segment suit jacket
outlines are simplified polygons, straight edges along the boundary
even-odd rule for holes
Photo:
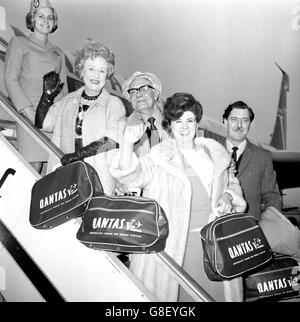
[[[272,157],[270,152],[254,144],[247,140],[247,144],[239,163],[237,176],[240,182],[247,205],[246,213],[248,213],[259,220],[261,217],[261,213],[267,206],[272,206],[281,211],[282,199],[276,180],[276,173],[273,168]],[[226,147],[226,142],[225,140],[221,143]]]

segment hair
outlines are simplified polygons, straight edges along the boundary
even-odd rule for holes
[[[249,113],[250,120],[250,124],[254,119],[255,115],[252,109],[247,104],[242,101],[236,101],[228,106],[225,110],[223,116],[223,123],[225,119],[226,120],[227,120],[232,110],[236,108],[237,109],[247,109]]]
[[[115,68],[115,57],[112,51],[106,47],[102,44],[96,41],[90,41],[88,44],[78,50],[75,60],[75,73],[81,80],[82,78],[82,73],[85,63],[88,58],[93,59],[98,58],[96,57],[101,57],[106,60],[109,66],[108,71],[107,78],[109,78],[113,75]]]
[[[32,11],[28,12],[25,18],[26,23],[26,27],[31,31],[34,32],[35,22],[35,14],[37,13],[37,9],[36,9]],[[53,27],[50,33],[54,33],[57,30],[58,26],[58,17],[56,12],[54,8],[52,8],[54,21]]]
[[[162,127],[169,132],[171,132],[170,128],[171,122],[179,119],[184,113],[184,112],[188,111],[192,112],[195,116],[196,122],[199,123],[202,118],[203,112],[202,106],[201,106],[200,102],[195,99],[191,94],[187,93],[176,93],[169,97],[168,97],[164,105],[164,118],[162,122]]]

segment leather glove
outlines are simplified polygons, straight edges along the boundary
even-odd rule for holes
[[[43,76],[43,95],[46,95],[48,100],[52,101],[53,102],[56,96],[61,92],[64,85],[64,83],[61,84],[60,81],[59,74],[54,71],[51,71]]]
[[[65,154],[61,159],[61,163],[63,166],[76,161],[81,160],[88,157],[111,150],[119,148],[119,144],[113,140],[107,137],[104,137],[99,140],[93,142],[86,146],[81,148],[75,152],[73,153]]]
[[[37,108],[35,116],[35,126],[38,128],[42,128],[43,122],[46,116],[51,105],[52,105],[55,98],[61,91],[64,85],[64,83],[60,84],[60,81],[59,76],[55,71],[51,71],[43,76],[43,93],[40,100],[38,105]]]

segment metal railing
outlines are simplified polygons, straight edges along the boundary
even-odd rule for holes
[[[214,300],[203,288],[198,285],[196,281],[179,266],[166,252],[162,251],[162,252],[156,254],[169,271],[173,277],[185,290],[190,296],[197,301],[210,302],[214,302]],[[6,112],[28,133],[50,154],[60,158],[65,154],[54,144],[53,144],[45,134],[34,126],[27,118],[22,115],[18,113],[11,103],[4,94],[0,90],[0,107]],[[108,253],[107,254],[108,257],[114,256]]]

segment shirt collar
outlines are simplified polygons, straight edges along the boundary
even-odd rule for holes
[[[237,146],[238,147],[237,154],[238,157],[243,153],[245,149],[247,144],[247,140],[246,139],[241,143],[239,145],[234,145],[230,142],[228,138],[226,138],[226,148],[229,153],[232,153],[232,148],[235,146]]]
[[[148,124],[147,119],[150,117],[154,117],[155,119],[154,125],[155,124],[157,126],[161,126],[162,116],[160,111],[156,105],[155,104],[154,109],[155,109],[153,114],[151,115],[145,116],[147,115],[142,115],[141,113],[137,113],[139,118],[143,121],[144,124]]]

